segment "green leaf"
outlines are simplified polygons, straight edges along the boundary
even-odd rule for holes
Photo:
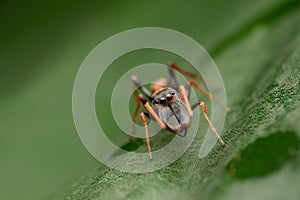
[[[206,127],[200,128],[197,136],[193,143],[186,153],[174,163],[161,170],[144,174],[134,174],[121,172],[102,166],[98,167],[89,174],[84,180],[80,180],[73,189],[65,194],[61,199],[216,199],[295,199],[299,196],[300,172],[299,168],[300,160],[300,134],[299,130],[300,110],[300,46],[299,7],[290,9],[286,12],[278,14],[276,9],[269,17],[263,17],[259,20],[255,20],[241,30],[238,36],[229,38],[227,42],[221,42],[212,52],[224,78],[229,105],[233,108],[233,112],[228,114],[226,125],[222,135],[226,143],[225,149],[218,144],[209,155],[202,159],[198,158],[199,148],[203,140],[201,136]]]
[[[52,199],[58,196],[64,199],[225,199],[297,199],[299,180],[299,89],[299,0],[209,0],[193,0],[182,2],[171,0],[140,1],[136,0],[103,2],[67,1],[35,1],[1,1],[0,94],[0,161],[0,199]],[[226,86],[228,105],[234,109],[227,116],[226,126],[222,133],[227,145],[225,149],[217,145],[209,155],[202,160],[198,158],[199,149],[203,141],[203,134],[208,128],[203,118],[195,141],[185,154],[173,164],[159,171],[143,174],[129,174],[110,169],[100,164],[86,150],[80,141],[73,123],[71,104],[74,77],[85,56],[101,41],[121,31],[143,26],[154,26],[174,29],[190,36],[204,46],[212,56],[220,69]],[[101,91],[96,102],[96,109],[102,109],[106,119],[99,121],[105,125],[112,140],[125,150],[147,152],[143,139],[127,143],[128,137],[122,135],[112,120],[109,97],[114,84],[124,71],[137,64],[152,62],[166,63],[167,60],[178,59],[174,55],[148,51],[130,55],[113,63],[117,68],[110,66],[106,76],[108,83]],[[166,134],[152,139],[154,149],[165,145],[174,135]],[[166,154],[158,159],[165,159]]]

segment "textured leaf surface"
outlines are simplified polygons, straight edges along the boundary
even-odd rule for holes
[[[177,161],[164,169],[154,172],[143,174],[133,174],[116,171],[102,166],[92,171],[90,175],[78,182],[76,186],[61,199],[201,199],[280,199],[284,198],[291,199],[296,199],[299,194],[297,187],[300,183],[298,166],[300,162],[299,140],[300,130],[297,122],[300,118],[299,112],[300,98],[300,51],[299,28],[298,23],[300,19],[298,11],[292,9],[288,12],[278,16],[273,20],[263,20],[259,22],[254,21],[240,37],[231,40],[229,44],[214,56],[216,61],[220,68],[225,82],[229,104],[235,110],[227,116],[227,122],[222,134],[227,145],[224,149],[217,145],[211,153],[203,159],[198,158],[199,148],[202,142],[201,131],[205,130],[205,126],[200,129],[197,137],[187,152]]]

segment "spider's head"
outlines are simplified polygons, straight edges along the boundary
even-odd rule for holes
[[[179,98],[179,94],[178,93],[175,89],[168,87],[157,92],[152,95],[153,100],[153,104],[157,104],[166,105],[171,103],[172,101],[173,100]]]

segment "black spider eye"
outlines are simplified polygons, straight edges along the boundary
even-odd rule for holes
[[[157,99],[153,101],[154,104],[158,104],[159,103],[159,99],[158,101]]]
[[[165,98],[161,98],[159,101],[160,104],[165,104],[166,103],[166,99]]]
[[[176,94],[173,92],[170,94],[173,96]]]

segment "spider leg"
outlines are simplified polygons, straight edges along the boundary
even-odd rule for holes
[[[170,77],[169,80],[169,84],[168,82],[169,87],[171,87],[178,91],[179,88],[178,87],[177,79],[175,73],[174,69],[170,67],[168,67],[169,77]]]
[[[193,79],[194,79],[201,81],[204,85],[204,83],[203,79],[199,76],[191,72],[185,70],[181,68],[173,62],[169,61],[168,64],[169,67],[183,74],[188,76]]]
[[[134,93],[133,93],[136,99],[136,107],[133,115],[132,118],[135,123],[137,115],[137,114],[140,108],[142,102],[146,102],[145,98],[141,95],[140,96],[135,88],[134,89]]]
[[[200,92],[206,96],[210,99],[212,98],[212,95],[208,92],[199,86],[196,82],[192,80],[188,80],[186,84],[186,88],[188,91],[188,96],[190,96],[190,90],[191,86],[192,86],[198,90]]]
[[[148,112],[141,112],[140,115],[141,120],[145,128],[146,141],[148,149],[150,159],[152,159],[152,155],[151,150],[149,133],[148,132],[148,128],[146,120],[146,117],[150,118],[150,116],[164,129],[168,128],[167,127],[164,122],[161,121],[161,120],[152,108],[145,98],[140,94],[139,96],[136,88],[137,88],[145,95],[147,96],[150,101],[151,99],[151,93],[144,87],[141,84],[135,76],[132,76],[131,78],[133,82],[135,87],[134,90],[134,96],[135,94],[137,104],[133,115],[132,117],[133,121],[133,131],[135,134],[135,123],[137,116],[137,114],[140,108],[140,107],[142,103],[147,111]]]
[[[186,88],[188,92],[188,99],[190,98],[190,94],[191,86],[192,86],[198,90],[200,92],[206,96],[210,99],[212,99],[214,101],[221,107],[226,111],[229,112],[231,111],[231,109],[227,107],[223,104],[220,102],[215,98],[208,92],[199,86],[196,82],[192,80],[188,80],[186,84]]]
[[[148,149],[150,159],[152,159],[152,156],[150,142],[150,138],[148,132],[148,128],[147,124],[146,119],[145,117],[147,116],[146,113],[142,112],[141,111],[140,117],[143,124],[144,124],[146,137],[146,141]],[[161,121],[161,120],[157,115],[147,101],[145,104],[144,102],[144,106],[148,112],[148,116],[150,116],[151,115],[155,120],[163,129],[167,129],[167,127],[165,123]]]
[[[145,104],[147,102],[143,95],[141,95],[143,94],[150,100],[152,100],[151,95],[151,94],[148,89],[143,86],[136,76],[133,75],[131,78],[131,79],[133,83],[133,88],[134,92],[133,93],[136,99],[136,107],[132,117],[133,122],[132,127],[132,136],[129,138],[133,139],[133,137],[135,134],[136,121],[137,117],[141,104],[141,103]],[[138,95],[138,90],[142,92],[142,94]]]
[[[209,118],[206,111],[206,106],[204,102],[202,101],[198,101],[198,102],[194,104],[191,108],[194,110],[196,107],[201,106],[202,110],[202,112],[211,129],[218,139],[223,146],[225,146],[225,143],[224,142],[216,130],[213,124]]]
[[[161,120],[152,108],[145,98],[141,95],[137,95],[137,93],[135,93],[135,94],[137,98],[137,106],[135,112],[133,116],[134,121],[135,120],[137,115],[138,109],[139,111],[140,103],[142,102],[145,108],[148,112],[155,120],[161,127],[161,128],[166,129],[167,127]],[[138,80],[136,76],[132,76],[131,79],[136,87],[144,94],[148,97],[149,100],[152,100],[151,94],[147,88],[143,87],[139,81]]]
[[[195,87],[195,88],[206,96],[210,99],[214,100],[217,103],[228,112],[232,111],[231,110],[231,108],[229,108],[224,105],[216,99],[212,97],[212,95],[208,92],[200,87],[195,81],[191,80],[190,79],[187,83],[186,87],[188,98],[189,100],[190,96],[190,88],[191,86]],[[188,76],[193,79],[198,80],[204,85],[205,85],[205,83],[203,79],[199,76],[191,72],[185,70],[181,68],[173,62],[169,61],[168,64],[169,68],[170,68],[183,74]]]
[[[189,115],[191,118],[193,114],[189,101],[189,97],[190,97],[187,92],[185,88],[183,87],[185,86],[180,85],[179,88],[180,95],[183,102],[186,106],[187,110],[188,108]],[[183,135],[178,134],[181,136],[184,137],[188,134],[187,133],[188,129],[185,129]]]
[[[142,102],[143,104],[147,101],[146,100],[142,95],[138,95],[137,90],[136,91],[135,89],[134,94],[136,98],[136,107],[132,117],[133,122],[132,125],[132,132],[131,139],[133,139],[133,135],[134,137],[136,130],[135,132],[136,123],[137,115],[139,111],[141,104]]]
[[[157,123],[162,127],[160,128],[166,129],[167,127],[167,126],[158,116],[149,104],[147,101],[144,105],[144,106],[148,112],[150,116],[152,116]]]
[[[148,151],[150,159],[152,159],[152,155],[150,143],[150,140],[148,132],[148,128],[144,112],[141,112],[140,115],[141,120],[144,125],[145,129],[146,141],[148,149]]]
[[[190,117],[192,117],[193,113],[189,102],[188,96],[186,90],[183,85],[180,85],[179,88],[180,95],[183,102],[185,104],[188,111]]]
[[[151,102],[152,98],[151,95],[152,95],[150,91],[145,87],[143,86],[136,76],[132,75],[134,76],[131,76],[131,79],[135,87],[136,90],[136,88],[139,89]]]

